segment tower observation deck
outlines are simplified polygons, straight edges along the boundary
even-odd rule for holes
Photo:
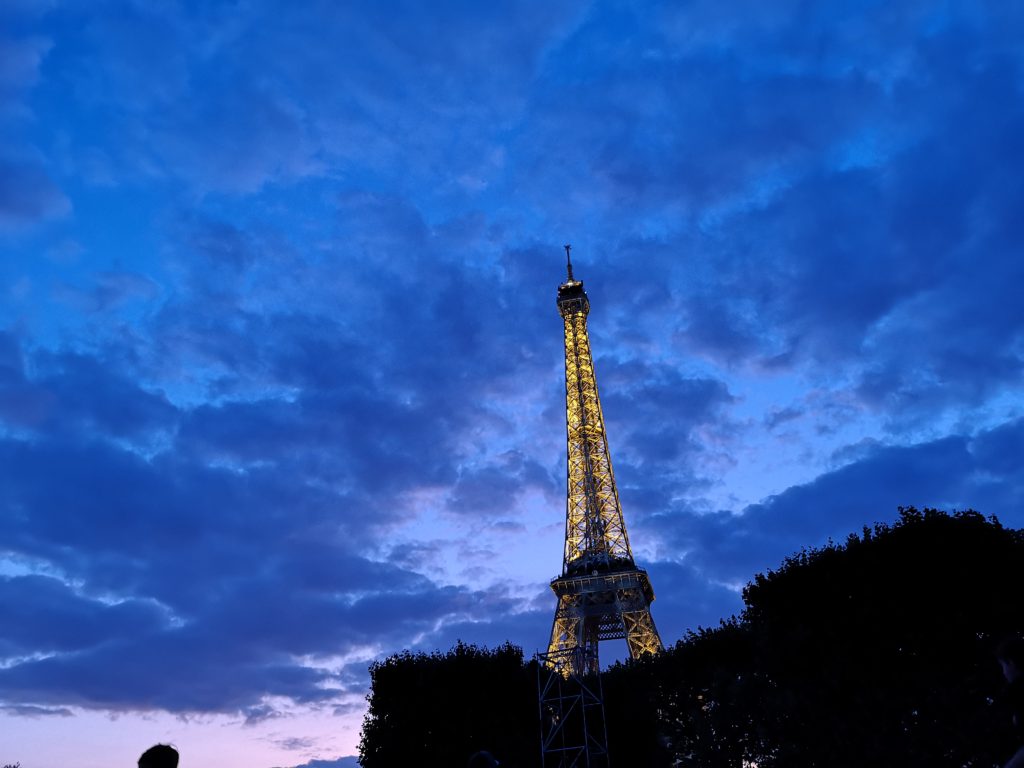
[[[598,645],[599,641],[625,638],[631,658],[660,651],[663,647],[649,610],[655,596],[646,571],[635,565],[618,495],[599,397],[587,327],[590,304],[582,282],[574,279],[570,255],[570,246],[566,246],[568,279],[558,287],[557,302],[564,328],[567,442],[567,491],[565,537],[562,574],[550,583],[558,600],[547,654],[569,653],[588,669],[574,669],[579,674],[598,671]]]

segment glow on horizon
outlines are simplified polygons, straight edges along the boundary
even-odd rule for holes
[[[143,750],[156,743],[170,743],[180,751],[182,766],[217,766],[221,768],[287,768],[316,759],[331,759],[356,753],[359,739],[358,727],[353,728],[352,718],[333,715],[330,711],[319,711],[290,706],[280,718],[248,725],[237,716],[195,714],[178,716],[157,712],[108,712],[70,707],[68,716],[57,715],[21,717],[0,711],[0,752],[6,762],[20,762],[23,768],[61,768],[66,765],[81,768],[109,768],[114,765],[134,766]],[[353,711],[360,721],[364,706]],[[60,738],[55,738],[55,724],[60,724]]]

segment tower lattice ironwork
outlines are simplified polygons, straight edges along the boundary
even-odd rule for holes
[[[646,652],[657,653],[663,647],[649,609],[655,596],[646,571],[635,566],[614,478],[586,323],[591,304],[581,282],[573,278],[570,246],[566,246],[568,280],[558,287],[557,303],[564,325],[567,438],[567,495],[565,541],[562,575],[550,582],[558,601],[548,650],[549,654],[580,650],[575,658],[586,659],[587,669],[572,670],[579,675],[598,671],[598,642],[605,640],[625,638],[630,655],[635,659]]]

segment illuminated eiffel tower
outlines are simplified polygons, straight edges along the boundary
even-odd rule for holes
[[[567,498],[564,554],[562,574],[550,583],[558,599],[547,657],[569,659],[566,671],[580,675],[599,671],[598,646],[599,641],[625,638],[632,658],[660,651],[663,647],[649,610],[654,595],[647,573],[634,563],[613,472],[587,329],[587,317],[590,307],[582,282],[573,278],[570,250],[566,245],[568,280],[559,286],[557,301],[564,325],[567,432]]]

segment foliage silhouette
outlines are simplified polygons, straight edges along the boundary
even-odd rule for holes
[[[764,768],[789,766],[860,767],[870,765],[931,766],[996,766],[1013,751],[1008,719],[992,705],[1002,684],[992,653],[994,636],[1023,629],[1020,565],[1024,560],[1023,535],[971,511],[952,514],[902,507],[896,524],[865,528],[861,535],[788,557],[779,569],[756,577],[744,591],[745,609],[739,619],[688,636],[654,661],[652,676],[670,681],[654,692],[656,706],[674,757],[687,766],[740,766],[744,760]]]
[[[359,751],[362,768],[388,768],[400,766],[463,766],[476,751],[488,750],[506,767],[531,768],[539,763],[539,737],[536,670],[534,662],[525,664],[521,649],[508,643],[491,650],[459,642],[445,654],[400,652],[370,666],[371,691],[368,696],[369,708],[364,721]]]
[[[972,511],[947,513],[901,507],[898,520],[787,558],[776,571],[756,575],[743,592],[744,611],[718,627],[691,632],[662,654],[614,666],[603,675],[612,766],[699,766],[703,768],[861,768],[871,766],[992,768],[1001,765],[1014,749],[1010,714],[999,704],[1003,679],[992,652],[999,637],[1024,631],[1021,566],[1024,561],[1024,534]],[[456,765],[475,749],[490,748],[505,765],[537,765],[536,672],[513,645],[489,651],[461,644],[445,655],[399,654],[371,667],[372,689],[361,749],[364,768],[405,765]]]

